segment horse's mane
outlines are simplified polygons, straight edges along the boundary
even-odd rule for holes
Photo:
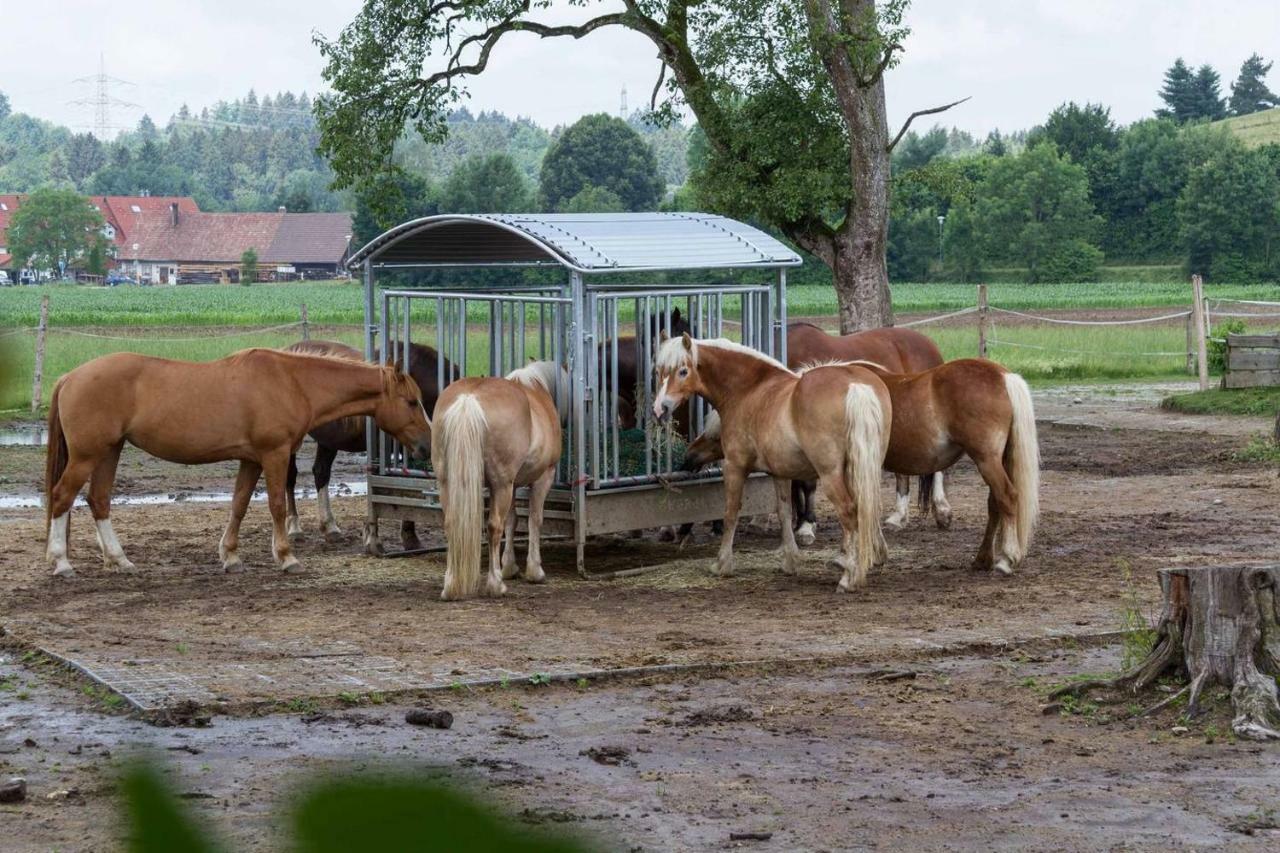
[[[869,360],[859,359],[848,360],[834,359],[828,359],[809,362],[801,366],[798,371],[801,376],[812,370],[823,367],[840,366],[863,366],[886,372],[889,372],[887,368],[880,364]]]
[[[568,410],[568,390],[570,382],[566,369],[554,361],[535,361],[508,373],[505,378],[529,387],[539,387],[551,396],[556,405],[558,415],[563,423],[567,418]]]
[[[709,339],[690,339],[692,344],[690,356],[686,356],[682,337],[669,339],[660,345],[655,361],[657,368],[661,370],[676,370],[691,356],[692,363],[696,365],[698,361],[698,350],[703,347],[738,353],[749,356],[792,375],[798,375],[779,361],[759,351],[725,338]]]

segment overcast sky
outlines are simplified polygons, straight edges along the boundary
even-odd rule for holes
[[[1152,114],[1164,69],[1180,54],[1191,64],[1211,63],[1222,73],[1224,94],[1243,60],[1255,50],[1274,60],[1280,52],[1280,0],[1236,0],[1229,4],[1192,0],[915,0],[907,18],[912,30],[902,63],[887,78],[890,119],[895,127],[910,111],[971,95],[974,99],[938,119],[978,134],[1031,127],[1065,100],[1102,101],[1123,124]],[[96,73],[101,52],[108,73],[136,85],[112,87],[114,96],[140,105],[140,109],[113,108],[112,123],[134,125],[145,109],[160,125],[184,102],[195,109],[248,91],[319,90],[321,61],[310,40],[312,29],[334,36],[359,8],[359,0],[135,0],[124,4],[87,0],[0,0],[0,20],[6,48],[0,52],[0,86],[18,110],[73,126],[91,125],[92,108],[67,103],[90,94],[89,86],[71,79]],[[630,32],[604,29],[581,41],[512,37],[495,52],[486,74],[471,85],[470,107],[526,115],[546,125],[568,122],[587,112],[618,111],[621,88],[627,88],[632,109],[646,100],[658,68],[651,44]],[[1268,81],[1280,90],[1280,66]]]

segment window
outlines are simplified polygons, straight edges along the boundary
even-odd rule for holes
[[[130,206],[133,213],[142,213],[140,206],[135,204]]]
[[[2,202],[0,202],[0,210],[7,211],[9,209],[6,203]]]
[[[114,227],[109,223],[104,225],[102,231],[103,235],[108,239],[114,239],[116,233]]]

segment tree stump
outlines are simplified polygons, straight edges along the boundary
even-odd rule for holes
[[[1141,663],[1114,679],[1081,682],[1056,690],[1054,697],[1101,688],[1138,692],[1172,669],[1177,671],[1189,681],[1181,691],[1143,712],[1150,713],[1168,705],[1188,692],[1187,714],[1194,717],[1203,688],[1216,684],[1230,688],[1234,712],[1232,727],[1237,736],[1258,740],[1280,739],[1280,702],[1277,697],[1277,679],[1280,675],[1280,612],[1277,608],[1277,590],[1280,586],[1280,564],[1161,569],[1159,573],[1164,605],[1152,651]]]

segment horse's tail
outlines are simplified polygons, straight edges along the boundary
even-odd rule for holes
[[[436,474],[445,485],[447,502],[444,508],[447,545],[446,581],[442,597],[451,600],[474,597],[479,590],[482,535],[484,526],[484,467],[483,448],[487,425],[485,414],[475,394],[460,394],[437,424],[437,440],[434,454]]]
[[[922,515],[927,515],[930,511],[932,507],[932,501],[931,496],[935,477],[940,476],[940,473],[933,473],[919,476],[918,481],[919,490],[918,499],[918,506]]]
[[[1006,552],[1015,564],[1024,557],[1028,549],[1039,512],[1039,472],[1040,462],[1037,432],[1031,395],[1028,386],[1021,376],[1006,372],[1004,382],[1012,410],[1012,424],[1004,455],[1004,465],[1016,493],[1016,527],[1006,536]]]
[[[69,456],[68,447],[60,420],[59,409],[59,398],[62,382],[58,381],[52,393],[48,418],[48,441],[45,478],[46,532],[49,528],[52,520],[52,492],[67,467]]]
[[[877,558],[887,550],[880,526],[881,507],[880,488],[881,470],[886,449],[883,439],[885,414],[873,387],[859,382],[850,384],[845,396],[845,422],[847,431],[846,484],[856,504],[857,542],[857,565],[854,583],[860,583],[868,567],[877,562]]]

